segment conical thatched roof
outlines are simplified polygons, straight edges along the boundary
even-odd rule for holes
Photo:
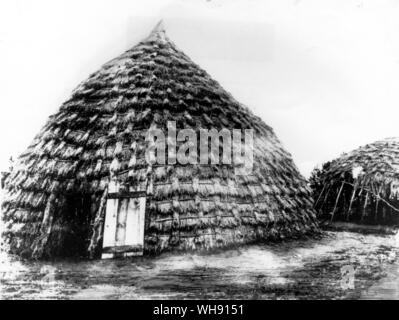
[[[41,257],[59,255],[96,253],[101,245],[101,230],[104,218],[104,206],[111,174],[130,186],[144,185],[147,198],[145,234],[145,252],[157,252],[173,249],[199,249],[262,240],[295,237],[317,230],[310,192],[288,153],[283,148],[270,127],[239,103],[203,70],[193,62],[168,39],[162,27],[158,26],[147,39],[108,63],[79,85],[72,95],[50,119],[19,159],[7,182],[7,193],[3,208],[7,229],[5,236],[12,252],[28,256]],[[144,160],[144,135],[151,126],[165,128],[168,120],[176,121],[177,128],[254,129],[254,167],[251,175],[236,176],[230,165],[163,165],[151,166]]]
[[[399,190],[399,138],[390,138],[368,144],[350,152],[324,165],[322,170],[315,172],[312,181],[312,187],[316,201],[315,206],[321,217],[336,220],[361,221],[367,223],[385,223],[394,224],[399,222],[399,204],[398,200]]]

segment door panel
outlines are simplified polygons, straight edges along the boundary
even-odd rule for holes
[[[133,246],[139,246],[143,247],[144,243],[144,232],[145,210],[146,200],[145,196],[140,198],[129,198],[128,213],[126,228],[126,235],[125,244]]]
[[[109,199],[107,200],[106,211],[106,216],[104,226],[103,247],[111,247],[115,246],[115,238],[117,219],[118,204],[119,200],[117,199]]]
[[[124,246],[125,244],[126,232],[126,226],[128,211],[128,203],[129,199],[121,199],[119,200],[120,204],[118,211],[116,229],[115,242],[115,246]]]
[[[103,251],[102,258],[112,258],[116,256],[121,256],[142,255],[144,244],[144,229],[145,217],[146,197],[121,197],[119,198],[109,198],[107,201],[106,214],[104,230]]]

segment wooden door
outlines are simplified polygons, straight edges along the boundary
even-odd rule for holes
[[[104,226],[103,249],[102,259],[118,257],[134,256],[143,254],[144,240],[144,228],[145,218],[146,196],[137,196],[137,194],[125,194],[110,197],[107,201],[105,222]]]

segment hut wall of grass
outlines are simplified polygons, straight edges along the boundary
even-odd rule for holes
[[[369,224],[399,225],[399,200],[398,196],[399,186],[399,138],[390,138],[375,142],[359,148],[323,165],[321,169],[315,169],[310,179],[310,183],[315,201],[315,209],[318,215],[319,219],[332,221],[336,220],[343,221],[359,222]]]
[[[203,70],[193,62],[168,39],[163,30],[155,30],[148,38],[115,59],[107,63],[79,86],[56,114],[52,116],[28,148],[18,159],[14,169],[6,179],[6,196],[2,206],[6,223],[5,237],[12,253],[35,258],[71,255],[89,255],[96,258],[101,250],[106,201],[109,183],[115,177],[122,186],[144,190],[147,198],[145,225],[145,253],[155,253],[170,250],[206,249],[263,240],[293,238],[315,233],[318,229],[310,190],[294,164],[290,154],[284,150],[272,129],[246,107],[239,103]],[[228,165],[149,165],[145,159],[146,142],[145,138],[148,128],[155,127],[166,130],[168,121],[176,121],[177,129],[191,128],[197,132],[201,129],[254,129],[254,164],[252,175],[236,176],[233,167]]]

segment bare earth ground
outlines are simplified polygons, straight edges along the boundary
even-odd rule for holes
[[[135,258],[131,260],[91,261],[24,262],[3,253],[0,257],[0,299],[197,299],[367,299],[399,299],[399,235],[366,235],[348,232],[328,231],[323,239],[297,241],[268,245],[254,245],[207,254],[191,254],[178,255],[166,254],[153,258]]]

